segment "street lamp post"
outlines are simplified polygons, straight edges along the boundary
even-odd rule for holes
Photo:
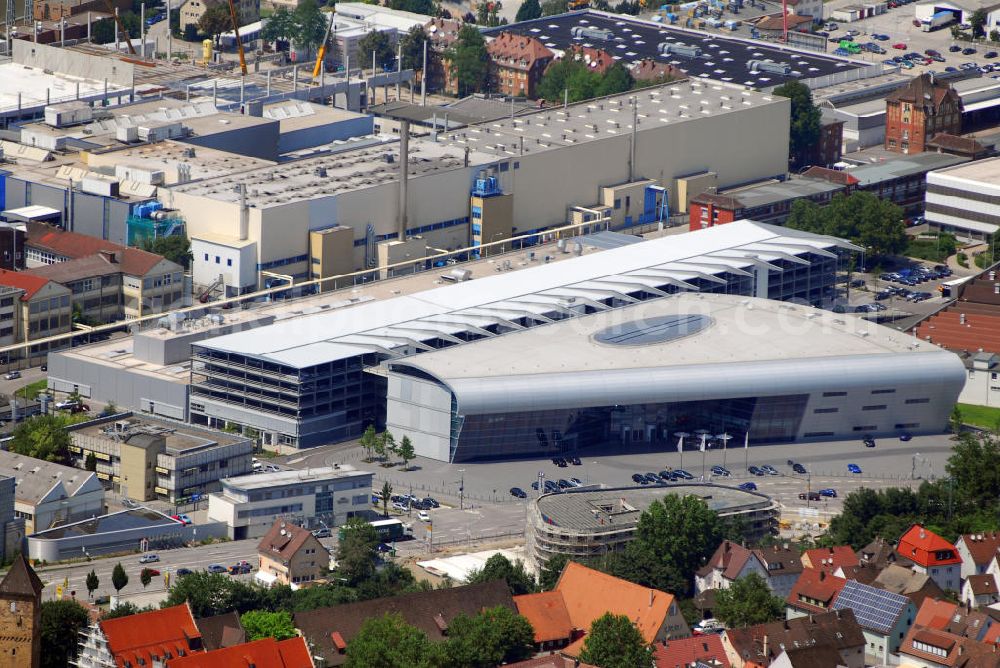
[[[461,474],[459,491],[460,495],[460,510],[464,510],[464,476],[465,468],[459,469],[459,473]]]
[[[723,468],[727,467],[726,466],[727,452],[727,442],[733,437],[727,433],[724,432],[716,435],[715,438],[723,442]]]

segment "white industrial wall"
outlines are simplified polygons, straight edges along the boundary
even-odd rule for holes
[[[965,384],[959,397],[959,402],[980,406],[995,407],[1000,407],[1000,368],[995,368],[991,370],[976,370],[970,369]]]
[[[195,286],[211,286],[222,274],[226,286],[245,287],[255,288],[257,284],[256,259],[256,244],[252,243],[235,247],[211,240],[196,238],[191,239],[191,250],[193,258],[193,281]]]
[[[386,427],[399,443],[404,436],[409,437],[417,455],[448,462],[450,449],[451,393],[436,383],[389,372],[387,387],[387,404]]]

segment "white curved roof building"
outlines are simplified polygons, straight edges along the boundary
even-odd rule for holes
[[[942,431],[964,382],[965,369],[956,355],[897,331],[858,318],[789,303],[733,295],[684,293],[544,325],[502,336],[388,362],[387,428],[398,438],[409,436],[418,454],[445,461],[453,461],[567,453],[581,446],[658,442],[673,449],[676,431],[725,432],[754,443],[788,442]]]

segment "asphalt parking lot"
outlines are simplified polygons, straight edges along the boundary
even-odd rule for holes
[[[736,484],[751,480],[763,491],[788,506],[808,505],[798,499],[798,493],[830,487],[838,491],[838,498],[820,502],[821,506],[835,511],[847,493],[862,486],[875,487],[919,484],[920,480],[941,477],[952,446],[948,434],[916,437],[906,443],[894,438],[878,439],[876,449],[865,448],[860,440],[798,444],[755,445],[745,450],[734,438],[725,450],[714,448],[702,454],[693,440],[686,444],[684,453],[678,453],[672,443],[669,447],[583,449],[578,453],[581,465],[559,468],[548,458],[524,459],[511,461],[452,464],[418,457],[407,471],[363,462],[361,448],[343,445],[322,447],[281,459],[294,468],[344,463],[375,471],[377,489],[386,481],[391,483],[395,494],[412,493],[420,497],[431,495],[444,504],[474,510],[500,506],[522,507],[528,502],[511,497],[509,488],[520,487],[532,496],[531,483],[542,474],[549,480],[577,478],[584,484],[598,484],[610,487],[635,485],[630,476],[638,472],[657,472],[666,468],[684,468],[698,480],[704,472],[705,480],[712,480],[711,466],[724,464],[733,474],[726,479]],[[469,522],[500,532],[507,525],[523,521],[523,517],[486,515]],[[772,464],[780,473],[776,476],[751,476],[746,470],[748,465]],[[790,459],[805,465],[808,475],[794,474],[786,463]],[[449,532],[460,535],[463,520],[456,520]],[[848,473],[847,464],[858,464],[862,474]],[[449,514],[438,508],[431,516]]]

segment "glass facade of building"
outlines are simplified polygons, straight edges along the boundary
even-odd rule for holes
[[[749,430],[750,442],[782,443],[795,440],[810,395],[735,398],[719,400],[699,401],[471,415],[453,421],[451,458],[453,462],[532,456],[552,456],[570,454],[580,447],[605,446],[611,451],[625,451],[653,446],[664,451],[673,451],[677,442],[676,432],[688,432],[686,447],[696,447],[700,441],[694,432],[700,429],[708,430],[711,434],[730,433],[738,441]]]

